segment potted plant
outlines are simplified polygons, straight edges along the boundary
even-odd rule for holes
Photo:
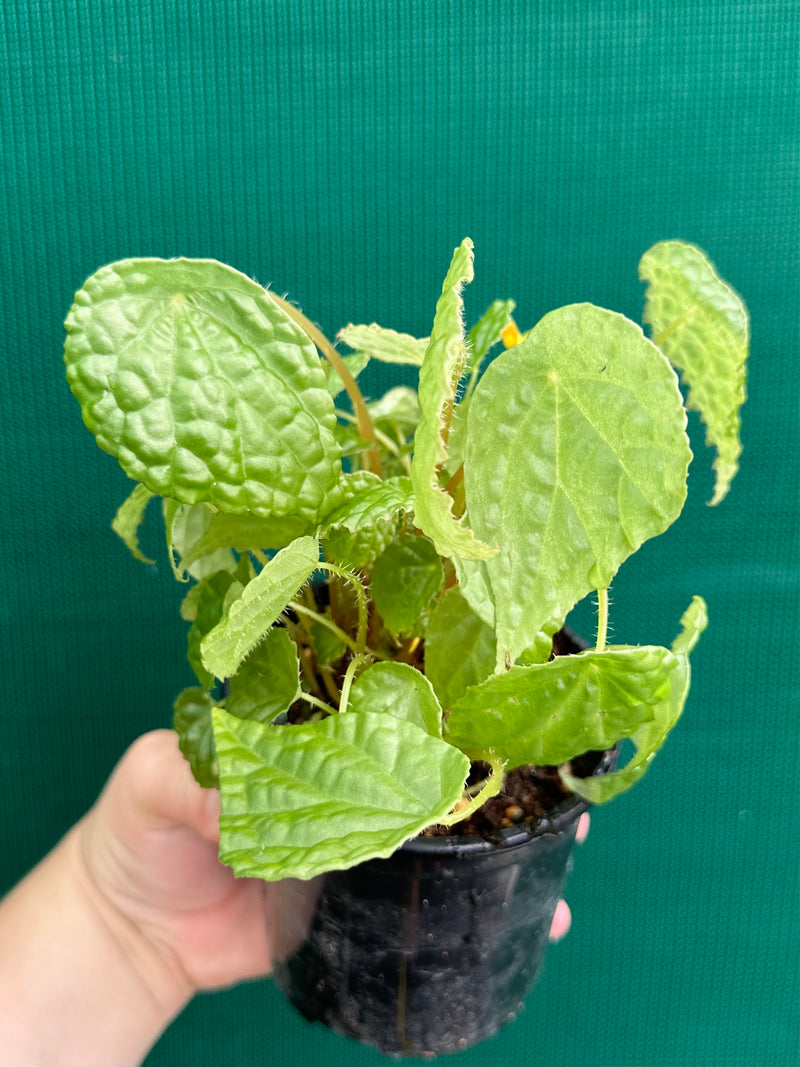
[[[581,811],[626,790],[642,776],[681,713],[689,686],[689,655],[707,621],[699,596],[688,606],[672,648],[607,644],[608,589],[620,565],[646,540],[663,532],[682,512],[691,455],[676,367],[716,449],[714,505],[723,498],[737,469],[748,333],[746,310],[698,248],[676,240],[658,243],[640,261],[651,340],[625,316],[585,303],[555,309],[523,335],[512,318],[513,301],[496,301],[466,333],[461,290],[473,277],[473,244],[467,239],[454,251],[427,339],[370,324],[342,329],[343,354],[293,305],[216,260],[128,259],[101,268],[84,283],[67,318],[66,375],[90,431],[136,484],[112,526],[141,560],[137,532],[150,499],[161,496],[169,556],[176,578],[190,583],[180,611],[189,624],[188,657],[199,683],[178,695],[173,713],[181,747],[201,785],[222,790],[220,857],[238,874],[276,881],[277,978],[304,1013],[391,1053],[435,1053],[464,1047],[492,1033],[517,1010],[537,971]],[[370,359],[420,368],[418,389],[400,386],[368,401],[356,381]],[[574,604],[594,592],[599,604],[594,646],[577,644],[564,623]],[[616,745],[629,737],[636,750],[626,765],[613,769]]]

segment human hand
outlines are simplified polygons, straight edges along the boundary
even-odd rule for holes
[[[199,787],[178,747],[176,733],[161,729],[138,738],[123,756],[94,807],[77,827],[86,871],[98,894],[111,905],[112,910],[159,951],[167,978],[182,984],[187,997],[199,989],[217,988],[267,974],[270,969],[269,907],[271,886],[258,879],[238,879],[218,859],[220,793]]]

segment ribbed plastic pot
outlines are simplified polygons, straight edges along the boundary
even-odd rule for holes
[[[535,827],[512,827],[490,837],[419,838],[409,842],[388,859],[368,861],[349,870],[333,872],[309,882],[287,881],[275,885],[275,926],[280,938],[275,978],[289,1000],[305,1016],[391,1055],[424,1056],[460,1051],[488,1038],[515,1017],[541,969],[553,915],[569,871],[578,820],[589,804],[571,796]],[[607,754],[600,770],[610,767],[614,754]]]

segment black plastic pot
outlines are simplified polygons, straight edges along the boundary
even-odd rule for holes
[[[515,1017],[541,968],[554,911],[568,874],[578,819],[589,804],[570,796],[538,826],[507,828],[490,837],[421,838],[408,842],[389,859],[372,861],[307,882],[289,881],[275,884],[275,925],[281,939],[274,978],[303,1015],[389,1054],[422,1056],[460,1051],[491,1036]],[[601,770],[610,766],[614,754],[607,754]]]

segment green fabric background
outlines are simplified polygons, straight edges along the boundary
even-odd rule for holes
[[[797,348],[797,7],[794,0],[389,0],[195,0],[5,0],[0,11],[0,285],[3,321],[0,392],[3,562],[0,890],[12,884],[88,806],[126,744],[144,730],[168,723],[172,697],[189,679],[175,589],[153,524],[144,545],[160,555],[156,569],[135,563],[107,527],[129,484],[83,428],[61,370],[62,323],[74,291],[98,265],[126,255],[215,256],[297,298],[328,333],[352,319],[424,334],[453,247],[466,234],[475,240],[477,278],[467,298],[473,314],[495,296],[514,296],[523,328],[556,304],[587,299],[639,317],[643,298],[635,270],[640,254],[657,239],[679,237],[699,243],[751,307],[753,343],[741,473],[722,507],[709,510],[711,457],[692,419],[696,457],[684,519],[625,566],[613,590],[612,622],[618,642],[669,641],[693,592],[708,598],[712,626],[695,654],[695,684],[685,716],[644,785],[595,814],[592,835],[577,857],[569,894],[575,920],[570,938],[550,951],[544,977],[517,1023],[491,1042],[448,1061],[455,1065],[776,1065],[797,1063]],[[151,1052],[148,1065],[380,1064],[381,1056],[296,1019],[269,982],[198,998]],[[379,390],[389,373],[367,377],[367,390]],[[591,630],[588,608],[577,622]]]

